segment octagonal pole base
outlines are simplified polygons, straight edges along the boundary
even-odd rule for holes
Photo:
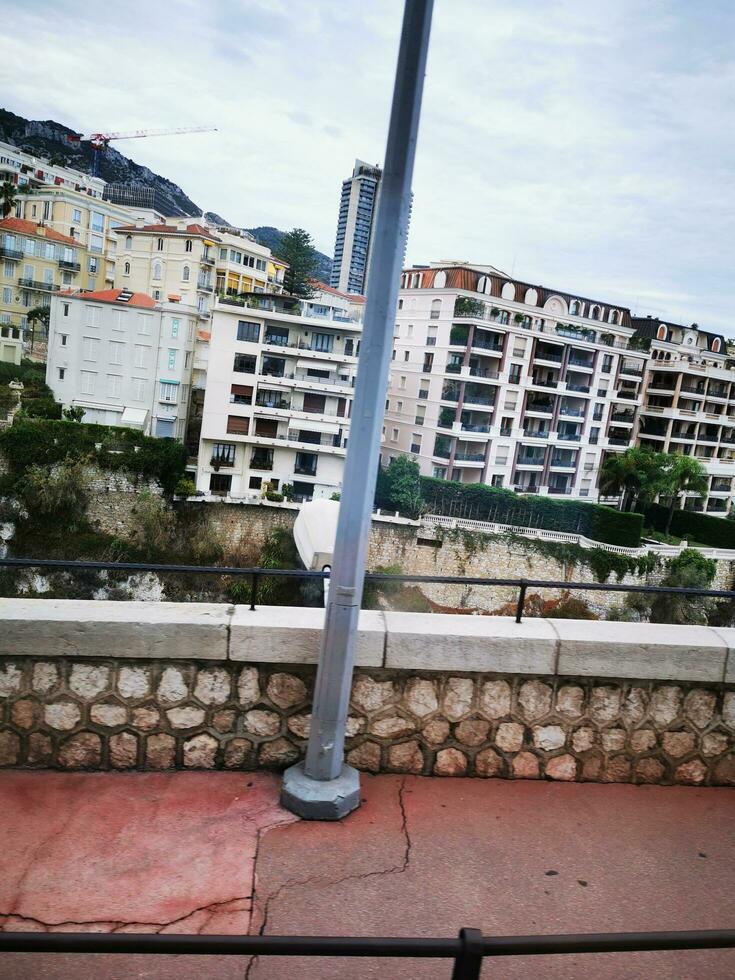
[[[332,780],[322,781],[313,779],[305,774],[303,761],[287,769],[284,773],[281,794],[281,804],[288,810],[306,820],[316,820],[333,821],[341,819],[359,807],[360,803],[360,784],[358,771],[352,767],[343,764],[340,775]]]

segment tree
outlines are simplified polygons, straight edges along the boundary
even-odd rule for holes
[[[666,524],[665,533],[669,535],[674,512],[679,498],[685,492],[695,493],[700,496],[706,496],[708,489],[708,479],[705,467],[693,457],[678,453],[667,454],[663,478],[663,485],[660,492],[670,498],[669,510]]]
[[[399,511],[410,518],[415,519],[419,517],[423,508],[423,501],[421,493],[420,472],[418,464],[407,456],[398,456],[391,459],[387,468],[380,471],[378,483],[378,497],[382,506]]]
[[[8,180],[0,183],[0,209],[2,212],[2,218],[8,217],[13,209],[19,189],[15,184]]]
[[[606,456],[600,472],[600,488],[604,495],[621,495],[621,510],[636,509],[652,502],[658,494],[664,492],[667,486],[666,468],[667,454],[655,452],[637,447],[632,447],[621,453],[612,453]]]
[[[319,262],[310,234],[301,228],[295,228],[283,236],[277,250],[278,257],[289,264],[284,275],[284,285],[286,292],[292,295],[304,297],[310,297],[312,293],[311,280],[315,277]]]
[[[661,584],[667,586],[685,588],[706,589],[710,587],[716,573],[716,564],[714,560],[705,558],[699,550],[688,548],[669,563],[667,573]],[[660,593],[655,595],[651,608],[650,621],[657,623],[682,624],[707,624],[708,602],[706,598],[687,597],[686,595]]]
[[[63,418],[75,422],[81,422],[86,410],[80,406],[71,406],[63,410]]]

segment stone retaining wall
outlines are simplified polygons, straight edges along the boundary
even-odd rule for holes
[[[347,744],[349,763],[367,771],[613,782],[735,785],[735,630],[534,620],[520,626],[505,618],[366,613],[361,620]],[[0,761],[1,765],[68,769],[283,768],[304,754],[323,611],[267,607],[254,611],[224,606],[2,599],[3,636],[0,640]]]

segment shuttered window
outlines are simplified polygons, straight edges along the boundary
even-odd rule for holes
[[[238,434],[247,435],[249,431],[249,418],[237,416],[228,416],[227,428],[227,432],[231,434]]]

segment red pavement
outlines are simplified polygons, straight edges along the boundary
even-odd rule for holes
[[[233,933],[379,935],[454,935],[462,924],[496,934],[719,928],[735,927],[735,791],[728,789],[630,786],[388,776],[363,778],[363,808],[338,825],[297,822],[277,804],[278,778],[246,773],[82,774],[6,771],[0,775],[0,929]],[[0,958],[0,980],[175,980],[252,978],[449,978],[448,962],[211,957],[11,955]],[[735,951],[528,958],[487,961],[483,976],[498,978],[706,978],[725,980],[735,977]]]

